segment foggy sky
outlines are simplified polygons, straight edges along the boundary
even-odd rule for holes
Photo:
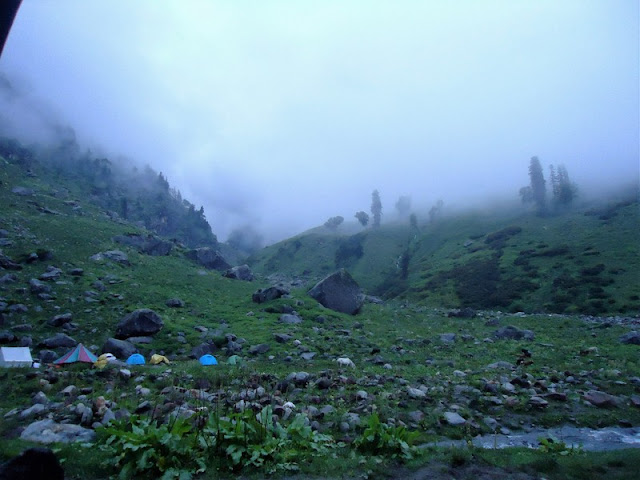
[[[112,156],[124,155],[160,171],[198,208],[202,204],[214,232],[223,240],[236,225],[254,224],[271,242],[323,223],[329,216],[340,215],[351,221],[356,210],[369,210],[372,190],[379,189],[383,204],[383,219],[392,217],[398,196],[411,194],[414,205],[430,206],[439,199],[450,205],[477,201],[498,192],[517,198],[518,189],[528,183],[528,160],[536,154],[544,166],[562,164],[582,190],[593,182],[610,183],[639,176],[639,19],[637,0],[539,0],[377,1],[113,0],[23,0],[0,62],[0,70],[18,86],[31,106],[74,127],[82,144],[100,146]],[[19,127],[37,136],[38,122],[31,118]]]

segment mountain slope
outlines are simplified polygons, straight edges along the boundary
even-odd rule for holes
[[[601,203],[543,218],[521,210],[497,212],[473,212],[444,218],[435,223],[413,230],[407,225],[384,225],[377,229],[368,229],[354,235],[341,235],[326,229],[318,229],[266,248],[248,260],[254,269],[266,275],[276,273],[298,276],[314,281],[337,268],[345,267],[369,293],[408,300],[430,306],[463,307],[517,311],[596,314],[637,312],[640,308],[640,240],[638,230],[640,218],[637,200],[633,199]]]

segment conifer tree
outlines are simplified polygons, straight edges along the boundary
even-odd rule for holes
[[[380,226],[382,211],[382,206],[380,196],[378,190],[374,190],[372,193],[371,211],[373,219],[373,227],[378,227]]]

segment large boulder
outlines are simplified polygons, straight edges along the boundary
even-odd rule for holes
[[[364,296],[360,287],[345,269],[341,269],[322,280],[317,284],[308,292],[311,297],[327,308],[340,312],[354,315],[359,311],[364,302]]]
[[[117,358],[126,360],[128,357],[137,352],[137,348],[130,342],[125,340],[120,340],[113,338],[109,338],[104,344],[101,349],[101,353],[111,353]]]
[[[288,294],[289,294],[289,291],[283,288],[274,286],[263,289],[260,289],[253,293],[252,297],[252,301],[256,303],[262,303],[276,299]]]
[[[624,344],[627,344],[640,345],[640,332],[636,331],[632,331],[622,335],[619,339],[619,341]]]
[[[171,242],[150,235],[144,236],[139,234],[129,233],[130,234],[120,235],[113,237],[114,242],[136,248],[139,252],[153,256],[166,256],[171,252],[173,245]]]
[[[224,272],[223,276],[229,278],[236,279],[244,281],[251,281],[255,278],[249,266],[245,264],[245,265],[236,266],[231,268]]]
[[[186,252],[186,257],[195,262],[207,268],[221,271],[225,271],[231,267],[219,252],[209,247],[202,247]]]
[[[94,431],[74,424],[60,424],[51,419],[44,419],[33,423],[27,426],[22,432],[20,436],[22,440],[45,444],[54,443],[91,442],[95,440],[96,435]]]
[[[157,313],[150,309],[139,309],[132,312],[121,319],[116,328],[115,338],[120,339],[125,339],[136,336],[148,336],[153,335],[162,329],[164,325],[163,321]]]

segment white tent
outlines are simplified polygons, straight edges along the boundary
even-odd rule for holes
[[[0,367],[31,367],[33,362],[29,347],[0,347]]]

